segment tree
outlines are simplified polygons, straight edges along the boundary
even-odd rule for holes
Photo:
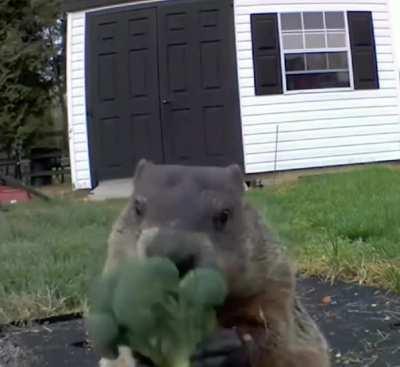
[[[46,32],[46,40],[49,48],[53,51],[50,60],[49,67],[46,74],[51,78],[53,87],[52,90],[53,94],[52,95],[53,102],[60,108],[61,114],[61,125],[63,129],[63,146],[64,150],[68,150],[68,142],[67,109],[64,96],[66,92],[66,75],[65,70],[66,66],[66,19],[64,14],[59,13],[55,21],[48,26]]]
[[[58,91],[64,87],[63,71],[59,61],[63,56],[63,22],[60,14],[58,0],[1,0],[0,5],[0,150],[6,153],[9,158],[15,158],[24,153],[43,136],[43,132],[47,131],[52,124],[51,111],[52,100]]]

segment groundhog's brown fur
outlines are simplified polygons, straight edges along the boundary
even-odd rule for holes
[[[225,327],[236,327],[241,335],[243,340],[249,344],[250,359],[252,367],[330,367],[328,347],[327,343],[320,331],[303,306],[296,293],[295,273],[289,260],[278,243],[273,240],[268,234],[269,233],[258,212],[246,204],[247,217],[251,235],[247,243],[250,263],[248,268],[253,269],[252,274],[245,280],[251,284],[257,284],[258,289],[255,295],[247,297],[234,296],[227,301],[219,316],[220,324]]]
[[[227,187],[228,197],[240,195],[239,211],[240,215],[236,213],[239,222],[235,223],[235,227],[240,227],[234,236],[237,241],[232,251],[236,252],[237,257],[226,261],[222,258],[217,266],[225,272],[228,280],[230,293],[225,305],[219,312],[219,322],[222,327],[236,328],[247,346],[252,367],[330,367],[327,343],[315,323],[303,307],[296,294],[295,272],[288,258],[277,241],[272,238],[269,231],[258,212],[249,205],[242,197],[241,177],[236,166],[225,171],[221,168],[221,174],[227,175],[227,180],[239,181],[232,191],[230,186],[222,185],[210,188],[213,184],[206,189],[217,192],[223,187]],[[108,254],[105,271],[112,270],[128,257],[145,256],[143,237],[149,238],[154,235],[151,230],[143,231],[135,220],[135,191],[130,202],[117,221],[110,236]],[[135,182],[141,173],[150,163],[141,162],[137,170]],[[189,177],[191,173],[181,166],[183,177]],[[207,241],[205,247],[217,246],[212,240]],[[206,255],[218,258],[218,251]],[[216,170],[210,175],[215,177],[220,171]],[[166,181],[170,182],[176,172]],[[157,170],[156,166],[152,165],[152,169]],[[235,264],[239,264],[235,269]]]

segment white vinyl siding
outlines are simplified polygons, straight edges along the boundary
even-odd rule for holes
[[[68,106],[69,136],[70,153],[72,182],[75,189],[86,189],[92,187],[90,172],[86,114],[85,81],[85,14],[84,12],[68,13],[67,26],[67,84]]]
[[[400,127],[399,84],[396,63],[394,58],[390,17],[386,0],[318,0],[235,0],[235,13],[238,71],[241,102],[241,112],[246,173],[256,173],[294,169],[393,160],[400,159]],[[371,11],[373,15],[380,86],[379,90],[332,90],[326,89],[307,91],[292,91],[288,94],[255,96],[250,23],[250,14],[265,13],[302,12],[300,11]]]

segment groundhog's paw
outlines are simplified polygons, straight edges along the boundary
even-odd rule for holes
[[[102,358],[99,363],[99,367],[137,367],[137,365],[129,349],[124,347],[120,347],[119,350],[119,356],[117,359],[113,360]]]
[[[101,359],[99,363],[99,367],[136,367],[135,361],[133,359],[132,361],[120,360],[121,359],[113,360]]]
[[[249,367],[247,349],[242,343],[237,333],[234,329],[218,329],[216,332],[199,345],[197,350],[193,357],[194,357],[193,367]]]

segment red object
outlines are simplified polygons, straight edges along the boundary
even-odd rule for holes
[[[8,186],[4,186],[0,185],[0,204],[11,204],[22,203],[27,202],[31,200],[31,195],[26,191],[21,189],[13,188]]]

